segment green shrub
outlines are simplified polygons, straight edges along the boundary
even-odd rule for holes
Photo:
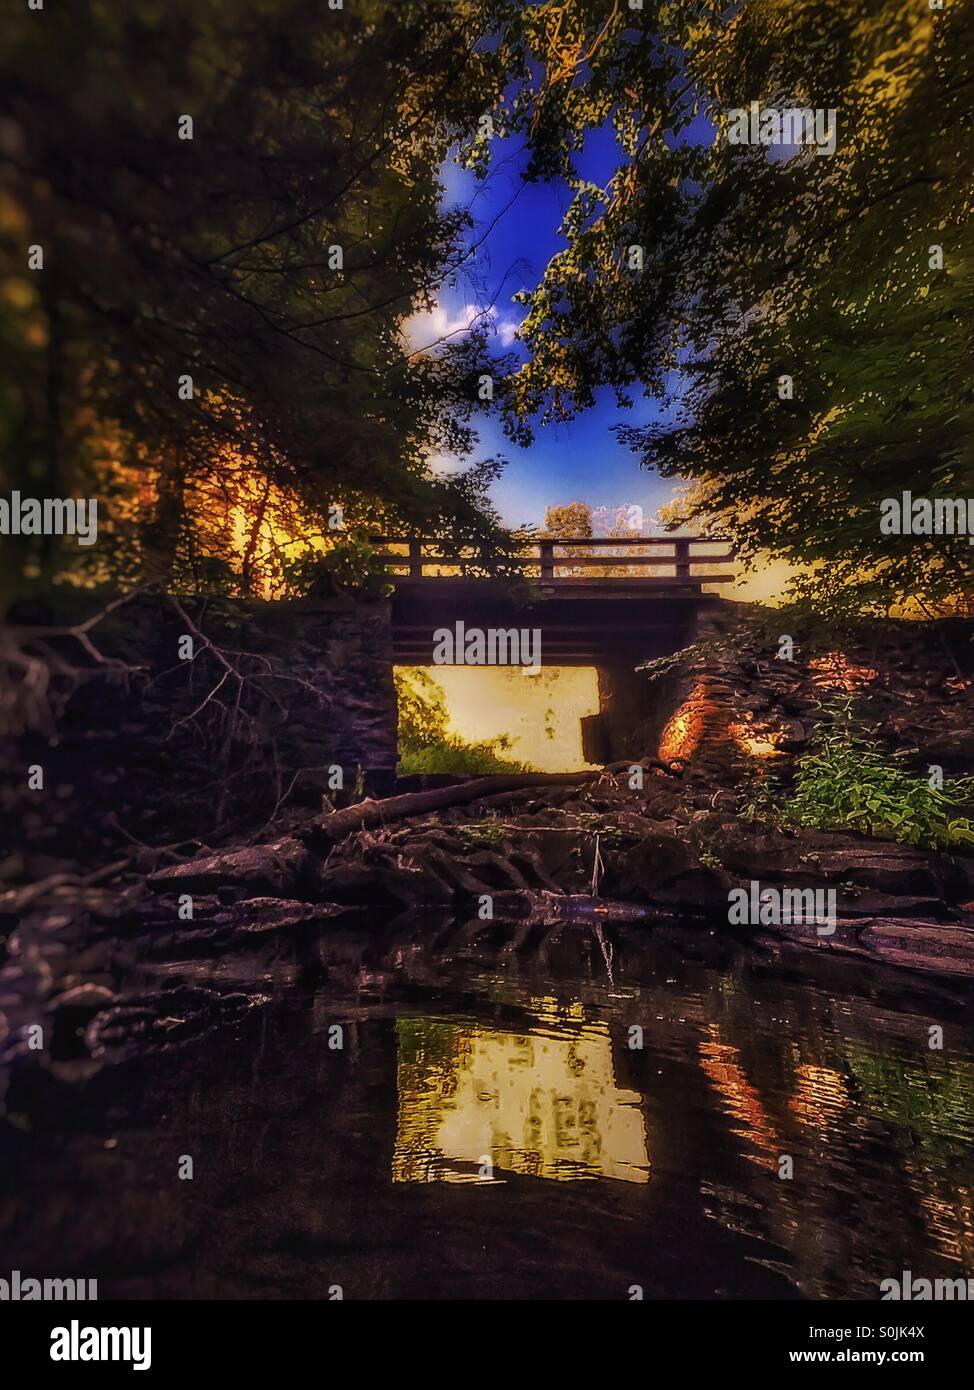
[[[942,790],[892,764],[888,753],[878,741],[864,735],[854,716],[852,699],[840,698],[825,709],[824,717],[811,737],[809,752],[797,761],[794,787],[786,793],[772,778],[757,779],[746,794],[740,808],[743,819],[765,821],[781,826],[854,831],[877,838],[936,848],[974,845],[974,821],[962,812],[974,805],[974,777],[944,779]]]

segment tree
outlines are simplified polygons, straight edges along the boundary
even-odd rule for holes
[[[543,537],[560,539],[591,538],[593,534],[593,527],[591,510],[587,503],[577,501],[567,504],[550,506],[546,508],[544,531],[540,533]]]
[[[448,0],[364,0],[337,12],[313,0],[178,0],[131,8],[93,0],[85,7],[20,8],[8,18],[0,67],[0,163],[8,193],[0,223],[2,286],[0,437],[5,473],[41,496],[69,496],[83,489],[101,496],[107,543],[88,559],[92,577],[141,578],[198,588],[202,569],[222,563],[253,591],[262,524],[274,516],[280,530],[325,531],[329,503],[341,499],[352,519],[428,522],[443,515],[489,535],[462,486],[429,477],[425,461],[430,451],[470,454],[477,378],[488,356],[482,332],[425,354],[407,351],[401,325],[415,309],[429,307],[444,276],[457,272],[464,214],[441,212],[438,172],[453,123],[480,110],[485,60],[473,51],[463,17]],[[51,572],[65,561],[47,550],[31,558]]]
[[[629,7],[559,0],[527,9],[499,0],[489,7],[492,42],[511,79],[499,99],[509,128],[524,134],[532,147],[528,178],[566,177],[575,193],[562,229],[567,241],[526,299],[526,362],[509,385],[507,404],[517,430],[533,417],[563,419],[592,403],[597,386],[614,386],[623,407],[634,384],[669,407],[663,423],[622,431],[647,466],[694,482],[687,519],[714,518],[747,556],[767,550],[806,567],[803,590],[814,597],[884,605],[914,596],[924,604],[974,592],[968,537],[890,537],[879,532],[880,502],[898,496],[974,497],[974,393],[966,366],[974,348],[974,229],[970,201],[974,80],[974,7],[902,5],[895,0],[748,0],[731,12],[709,0]],[[835,154],[730,143],[731,113],[756,101],[763,108],[807,107],[837,114]],[[576,158],[590,132],[612,128],[617,139],[617,166],[603,186],[576,173]]]
[[[575,538],[587,539],[593,536],[593,528],[591,510],[587,503],[576,501],[566,504],[546,507],[544,530],[538,533],[539,539],[553,539],[560,542],[567,542]],[[567,561],[588,555],[584,547],[574,547],[569,544],[561,543],[558,547],[557,568],[563,571],[567,566]],[[572,575],[580,573],[577,567],[569,570]]]

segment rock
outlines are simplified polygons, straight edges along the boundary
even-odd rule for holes
[[[728,895],[733,884],[731,878],[720,870],[706,865],[699,865],[680,873],[663,888],[652,890],[648,895],[654,904],[671,905],[675,910],[712,911],[726,914],[728,906]]]
[[[868,890],[838,888],[836,896],[837,909],[845,917],[879,917],[883,916],[936,917],[943,915],[944,905],[941,898],[910,895],[886,894]]]
[[[465,857],[464,863],[474,872],[476,877],[487,882],[489,888],[503,889],[521,889],[530,887],[518,869],[500,854],[487,850],[482,850]]]
[[[809,735],[806,725],[798,719],[790,718],[782,720],[777,742],[778,750],[788,753],[800,752],[805,748],[808,742]]]
[[[553,892],[562,892],[563,888],[548,872],[544,864],[540,850],[532,847],[523,847],[511,854],[510,860],[512,867],[523,869],[527,878],[533,879],[536,885]]]
[[[789,836],[761,830],[753,831],[726,823],[713,831],[714,849],[723,864],[732,872],[763,883],[838,884],[845,882],[887,894],[917,896],[944,900],[944,879],[952,869],[948,857],[934,851],[922,850],[906,845],[886,843],[855,836],[803,830]]]
[[[890,894],[914,894],[942,897],[943,868],[934,852],[918,850],[905,846],[886,844],[873,848],[869,841],[848,847],[826,849],[812,853],[808,860],[818,874],[830,881],[848,882]]]
[[[953,729],[946,733],[935,734],[926,738],[923,743],[924,755],[929,762],[941,764],[946,770],[955,773],[965,773],[974,771],[974,731]]]
[[[672,910],[715,911],[726,913],[732,880],[722,869],[701,864],[694,848],[675,836],[656,835],[648,837],[622,858],[621,867],[611,886],[614,891],[641,901],[668,907]]]
[[[795,693],[784,695],[781,700],[782,707],[787,713],[799,716],[819,712],[821,704],[820,700],[814,696]]]
[[[469,861],[459,857],[453,858],[438,849],[426,850],[425,858],[439,876],[452,886],[456,892],[469,896],[478,896],[491,891],[494,886],[494,882],[487,883],[485,875],[476,875],[470,872]],[[496,875],[491,875],[492,879],[496,882]],[[523,886],[522,878],[517,886]]]
[[[393,900],[411,906],[452,902],[454,895],[453,888],[427,865],[420,865],[378,869],[378,883]]]
[[[688,844],[673,835],[655,834],[646,836],[625,858],[624,871],[646,895],[652,896],[657,890],[698,865],[696,857]]]
[[[860,932],[859,941],[875,954],[888,962],[930,972],[974,976],[974,928],[888,920],[871,920]]]
[[[364,904],[375,900],[377,877],[375,869],[358,862],[341,862],[312,872],[312,889],[316,896],[321,895],[334,902],[353,905]]]
[[[798,921],[775,924],[764,924],[758,930],[763,933],[772,933],[814,949],[826,949],[865,955],[868,951],[860,944],[859,937],[861,922],[844,918],[837,918],[832,932],[820,932],[820,924],[813,921]]]
[[[279,897],[290,897],[298,886],[308,859],[308,850],[298,841],[289,836],[267,844],[251,846],[236,850],[210,852],[185,863],[159,870],[149,875],[147,881],[153,892],[195,893],[231,889],[242,897],[257,897],[269,894]]]
[[[594,852],[594,837],[579,831],[576,826],[562,831],[555,828],[538,836],[530,843],[532,849],[536,850],[544,872],[557,883],[561,891],[575,885],[577,875],[582,867],[581,851],[586,842]]]
[[[946,859],[946,885],[951,902],[965,901],[974,895],[974,856],[953,854]]]

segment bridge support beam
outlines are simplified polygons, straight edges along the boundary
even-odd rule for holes
[[[646,679],[634,672],[631,664],[614,663],[597,665],[599,713],[582,721],[583,756],[590,762],[607,763],[644,756],[651,751],[644,746],[644,731],[650,712]]]

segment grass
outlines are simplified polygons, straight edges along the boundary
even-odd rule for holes
[[[507,773],[531,770],[527,764],[500,756],[495,743],[470,744],[455,738],[411,747],[400,744],[400,757],[397,769],[400,776],[427,773],[454,774],[476,774]]]

